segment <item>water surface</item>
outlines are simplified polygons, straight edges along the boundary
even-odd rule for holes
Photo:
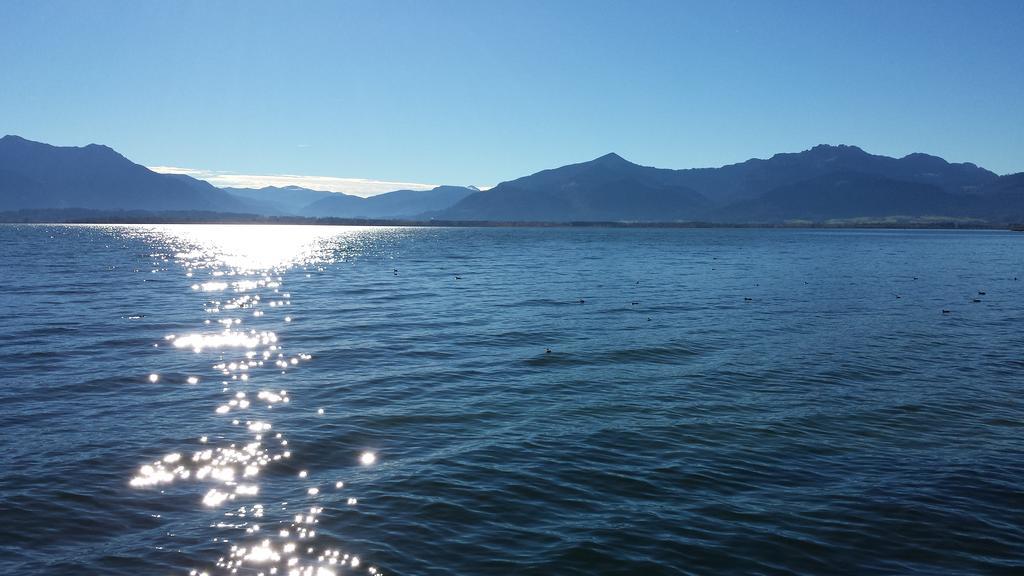
[[[0,572],[13,574],[270,573],[407,574],[996,574],[1024,572],[1024,334],[1024,235],[1006,232],[784,230],[369,228],[222,226],[2,226],[0,417]]]

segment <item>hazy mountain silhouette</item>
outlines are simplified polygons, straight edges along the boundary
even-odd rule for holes
[[[337,193],[333,193],[310,204],[298,212],[300,215],[312,217],[402,219],[415,218],[421,214],[446,209],[465,197],[478,191],[474,188],[455,186],[440,186],[429,190],[399,190],[365,198]]]
[[[640,166],[611,153],[591,161],[543,171],[501,184],[487,191],[471,194],[450,208],[439,213],[438,218],[460,220],[567,221],[606,220],[673,221],[693,219],[705,213],[710,206],[708,198],[677,182],[676,171]]]
[[[979,197],[969,208],[969,213],[977,217],[996,222],[1019,223],[1024,223],[1024,172],[1002,176],[981,188],[978,192]]]
[[[571,220],[627,220],[652,221],[699,220],[730,222],[782,222],[788,220],[819,220],[897,216],[915,217],[985,215],[986,220],[1004,218],[992,208],[994,201],[978,201],[988,188],[1001,179],[996,174],[970,163],[952,164],[935,156],[912,154],[899,159],[869,154],[854,146],[820,145],[799,153],[776,154],[768,160],[754,159],[720,168],[670,170],[639,166],[613,154],[502,183],[491,190],[474,194],[436,215],[437,219],[566,221]],[[1012,203],[1014,196],[1003,192],[1005,202]]]
[[[983,196],[1024,196],[1024,172],[1001,176],[987,184],[978,191],[978,195]]]
[[[768,223],[789,220],[821,221],[835,219],[901,217],[916,218],[964,214],[970,201],[966,196],[952,194],[933,184],[895,180],[874,175],[851,172],[837,172],[777,187],[753,199],[740,201],[715,212],[711,219],[724,222]]]
[[[0,210],[47,208],[130,209],[157,211],[170,210],[194,210],[241,213],[248,211],[245,203],[208,183],[187,176],[159,174],[132,162],[108,147],[94,144],[82,147],[57,147],[11,135],[0,138]]]
[[[38,211],[69,209],[104,211],[191,212],[378,219],[419,219],[559,222],[592,221],[767,223],[863,219],[918,218],[977,219],[995,223],[1024,222],[1024,173],[1000,176],[970,163],[952,164],[932,155],[912,154],[899,159],[869,154],[857,147],[820,145],[802,152],[781,154],[717,168],[674,170],[640,166],[612,153],[589,161],[546,170],[503,183],[488,191],[445,185],[427,191],[400,190],[367,198],[295,187],[223,190],[185,175],[159,174],[134,163],[106,146],[57,147],[12,136],[0,137],[0,211]]]
[[[911,154],[899,159],[885,156],[870,154],[855,146],[839,145],[819,145],[802,152],[776,154],[768,159],[753,159],[719,168],[686,169],[677,171],[680,183],[702,193],[720,206],[741,200],[755,198],[775,188],[833,173],[859,173],[902,181],[932,184],[950,193],[970,193],[996,179],[996,174],[970,163],[951,164],[941,158],[919,153]]]
[[[232,195],[258,203],[264,209],[259,213],[276,213],[297,215],[309,204],[334,195],[335,193],[324,191],[319,191],[296,186],[279,187],[269,186],[257,189],[251,188],[238,188],[226,187],[222,189]]]

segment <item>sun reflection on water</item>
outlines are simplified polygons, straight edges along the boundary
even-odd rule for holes
[[[346,254],[339,244],[357,249],[359,236],[381,230],[356,227],[169,225],[120,227],[115,232],[140,238],[167,251],[150,255],[158,265],[172,261],[184,271],[183,289],[203,298],[201,326],[219,325],[221,331],[197,330],[182,334],[167,334],[164,339],[174,345],[167,349],[187,352],[205,363],[206,376],[188,376],[188,385],[219,382],[224,399],[209,409],[222,417],[222,429],[202,435],[191,450],[176,450],[141,466],[127,482],[131,488],[146,489],[181,482],[195,482],[207,485],[197,495],[197,504],[213,509],[229,508],[222,513],[233,520],[214,525],[225,532],[214,541],[230,543],[230,549],[215,564],[216,572],[290,576],[331,575],[343,568],[365,570],[372,575],[381,573],[374,567],[364,567],[359,556],[316,543],[316,527],[324,507],[319,504],[330,493],[304,469],[297,475],[305,496],[297,504],[303,511],[279,518],[270,517],[268,502],[281,502],[281,514],[288,513],[283,497],[267,493],[258,481],[262,474],[293,455],[283,434],[273,430],[272,409],[287,406],[323,416],[323,408],[299,407],[286,390],[273,385],[276,378],[312,359],[309,353],[287,351],[275,330],[266,327],[274,322],[293,323],[293,316],[282,313],[292,305],[292,294],[282,291],[287,272],[300,267],[307,276]],[[377,462],[377,454],[365,451],[356,457],[366,467]],[[148,375],[150,384],[163,382],[159,374]],[[333,491],[344,490],[344,481],[333,481]],[[246,328],[248,321],[258,321],[260,328]],[[345,503],[355,506],[357,499],[347,495]],[[190,572],[193,576],[210,573],[197,569]],[[154,273],[172,268],[153,268]]]
[[[229,284],[221,277],[232,276],[319,262],[324,264],[330,260],[329,248],[324,241],[341,237],[356,237],[374,229],[365,227],[271,226],[220,225],[169,225],[144,227],[142,232],[157,235],[182,248],[174,256],[175,260],[187,266],[209,267],[215,263],[219,268],[213,271],[211,280],[201,284],[220,285]]]

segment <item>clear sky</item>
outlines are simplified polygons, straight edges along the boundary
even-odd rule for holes
[[[899,156],[916,151],[977,163],[1000,173],[1024,171],[1024,1],[703,1],[380,1],[350,2],[86,1],[3,0],[0,20],[0,131],[61,145],[106,143],[139,163],[239,174],[289,174],[375,179],[406,183],[488,184],[614,151],[640,164],[677,168],[720,165],[826,143],[856,144],[871,152]]]

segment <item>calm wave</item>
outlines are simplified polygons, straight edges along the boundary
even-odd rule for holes
[[[0,572],[14,574],[724,574],[1017,574],[1024,570],[1024,235],[1010,232],[613,229],[447,229],[220,226],[3,226],[0,418],[4,449],[0,456]]]

